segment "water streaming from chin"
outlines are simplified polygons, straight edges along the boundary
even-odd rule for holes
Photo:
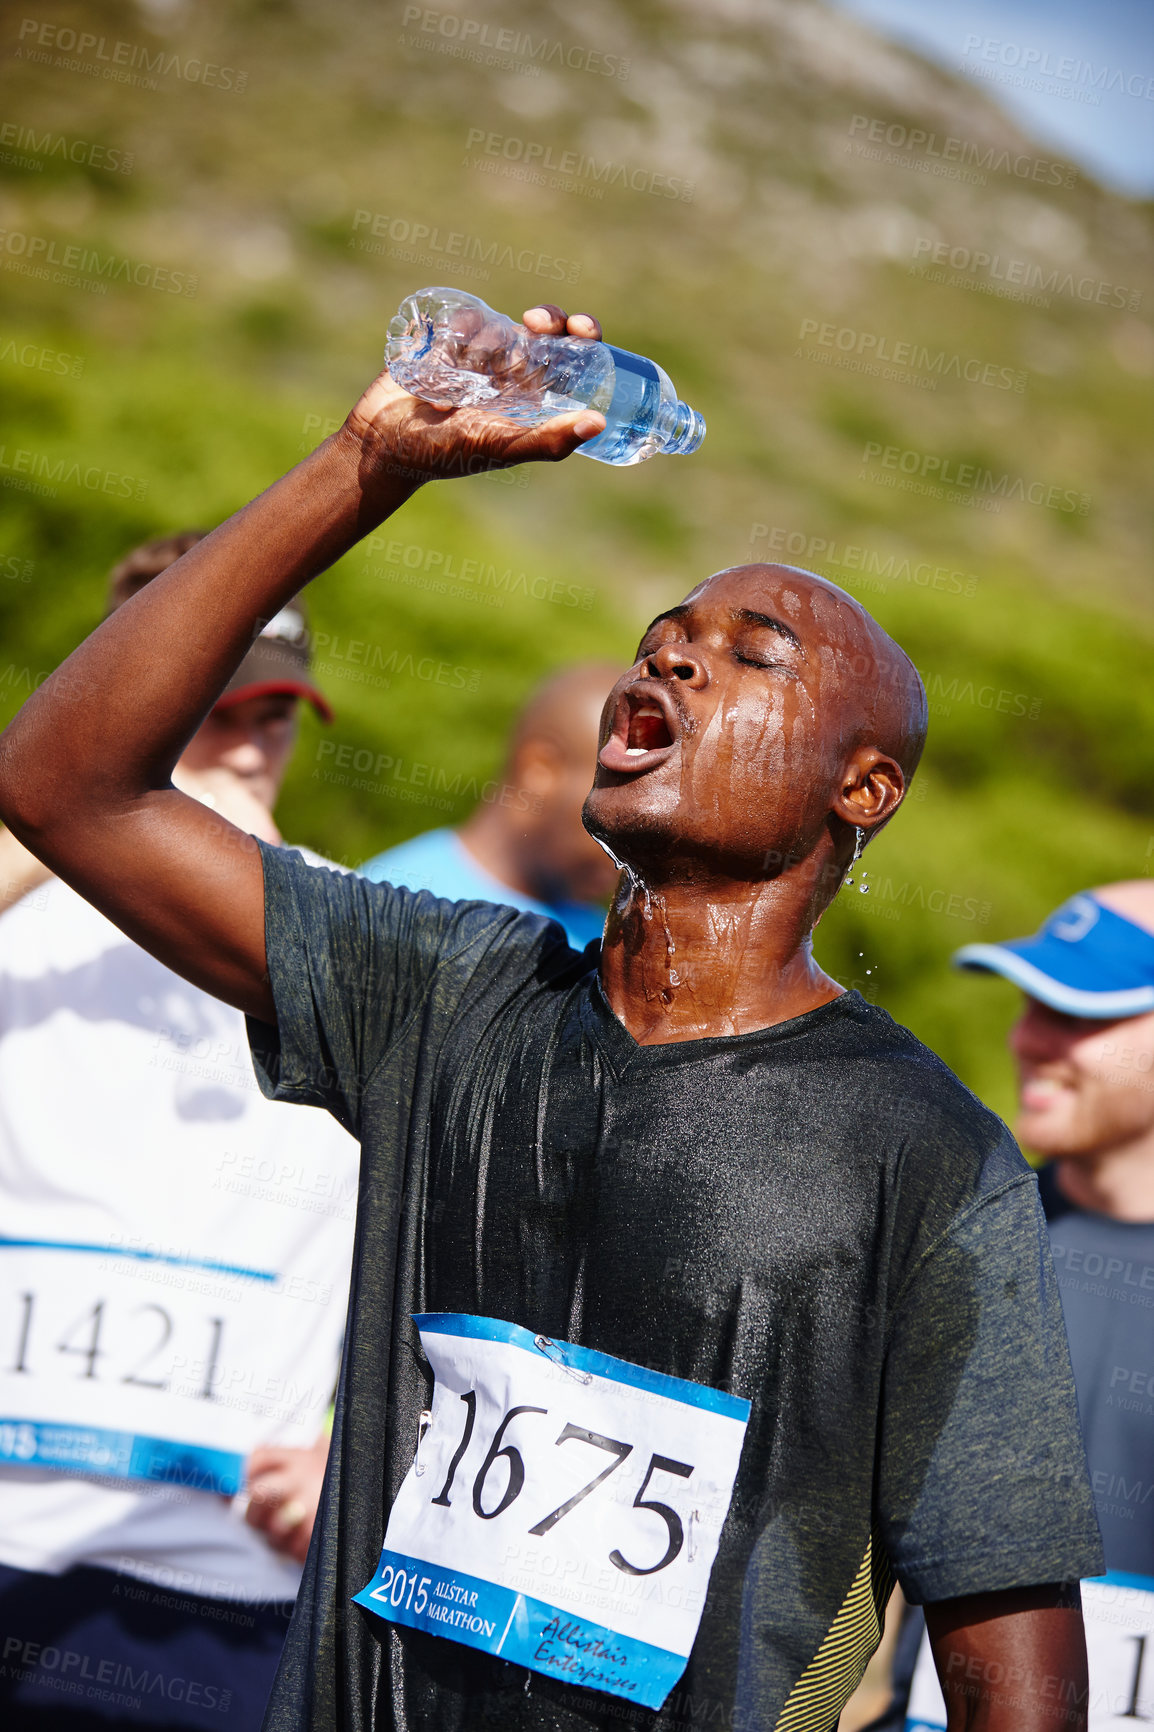
[[[676,946],[669,924],[666,897],[661,891],[651,887],[634,867],[627,864],[622,867],[625,875],[622,917],[627,946],[641,955],[643,968],[642,980],[644,996],[649,1003],[658,998],[665,1006],[672,1002],[674,991],[684,984],[673,963]],[[656,965],[650,958],[649,935],[659,920],[664,939],[662,958]]]
[[[593,835],[593,839],[603,850],[618,870],[621,871],[626,870],[624,864],[609,845],[605,842],[603,838],[597,835]]]

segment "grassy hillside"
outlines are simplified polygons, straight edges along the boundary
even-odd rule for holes
[[[818,935],[822,960],[904,1019],[1002,1111],[1010,1103],[1000,1041],[1015,1000],[1009,988],[950,975],[947,957],[963,941],[1030,930],[1057,899],[1092,882],[1154,870],[1149,767],[1152,729],[1150,546],[1151,211],[1108,196],[1023,136],[974,89],[806,0],[737,0],[706,15],[690,4],[481,6],[468,14],[315,0],[132,10],[94,1],[55,9],[50,26],[3,25],[3,134],[0,512],[0,721],[100,616],[106,568],[137,538],[226,515],[317,441],[378,366],[386,322],[404,293],[427,282],[455,281],[513,313],[541,298],[597,309],[614,340],[657,356],[710,425],[700,453],[617,472],[589,463],[428,488],[376,545],[356,550],[312,592],[320,674],[339,712],[331,735],[309,726],[281,813],[288,834],[347,860],[467,811],[523,695],[546,669],[594,652],[627,658],[648,615],[710,569],[749,558],[789,558],[846,584],[909,649],[931,689],[932,739],[909,808],[868,853],[870,895],[845,892]],[[461,671],[447,687],[417,676],[422,655]]]

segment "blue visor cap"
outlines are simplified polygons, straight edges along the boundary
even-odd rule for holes
[[[1154,1010],[1154,935],[1110,909],[1089,894],[1079,894],[1059,908],[1033,937],[998,944],[977,943],[965,946],[954,955],[955,965],[964,969],[997,973],[1014,982],[1029,996],[1071,1016],[1108,1019],[1128,1017]]]

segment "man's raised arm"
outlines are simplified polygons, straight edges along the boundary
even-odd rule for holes
[[[558,460],[603,429],[604,419],[590,412],[561,416],[534,430],[472,409],[440,410],[406,394],[385,373],[361,397],[342,428],[281,480],[200,542],[101,625],[33,695],[0,738],[0,816],[33,853],[145,948],[199,986],[258,1018],[276,1020],[266,972],[262,873],[256,841],[171,785],[171,771],[184,747],[223,690],[260,628],[289,598],[398,508],[423,482],[536,460]],[[601,333],[594,319],[540,307],[524,316],[536,331],[595,338]]]

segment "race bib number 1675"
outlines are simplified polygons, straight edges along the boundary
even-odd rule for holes
[[[378,1571],[355,1600],[386,1619],[465,1643],[553,1678],[601,1690],[656,1709],[683,1673],[698,1628],[723,1523],[728,1512],[750,1408],[746,1400],[491,1319],[438,1313],[415,1318],[436,1381],[430,1419],[389,1517]]]

